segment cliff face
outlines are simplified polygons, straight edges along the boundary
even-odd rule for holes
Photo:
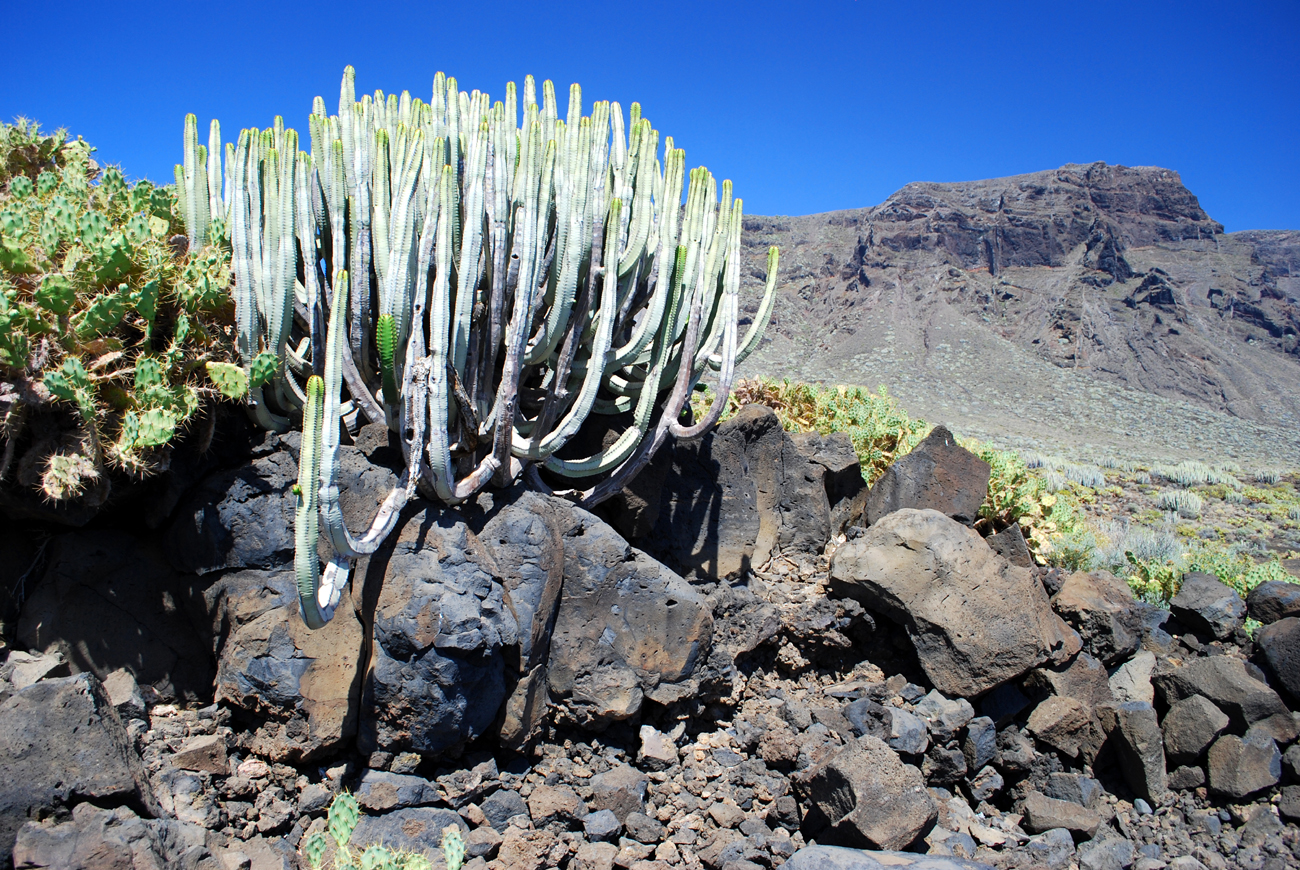
[[[1300,418],[1300,233],[1289,231],[1222,232],[1174,171],[1153,167],[1132,168],[1098,163],[985,181],[909,184],[877,207],[801,217],[746,217],[744,242],[752,258],[746,289],[757,294],[768,244],[781,245],[781,297],[766,341],[747,371],[834,383],[886,384],[919,413],[964,424],[968,430],[996,435],[1011,410],[1030,428],[1059,429],[1059,416],[1081,417],[1062,395],[1096,392],[1098,399],[1163,408],[1193,429],[1199,411],[1230,427],[1233,420],[1293,431]],[[1100,436],[1108,430],[1106,415],[1089,412],[1076,422]],[[1108,424],[1130,430],[1150,425],[1136,418]]]

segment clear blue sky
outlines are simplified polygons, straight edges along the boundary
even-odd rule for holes
[[[312,97],[320,93],[335,111],[341,70],[349,62],[358,69],[358,92],[408,90],[425,99],[438,69],[499,98],[507,80],[552,78],[563,95],[574,80],[583,84],[585,99],[639,100],[655,126],[687,150],[688,162],[733,179],[749,213],[798,214],[874,205],[908,181],[969,181],[1092,161],[1171,167],[1227,230],[1300,228],[1300,2],[885,3],[874,0],[614,3],[509,2],[407,3],[137,3],[113,4],[13,4],[5,14],[7,37],[0,61],[0,119],[23,115],[82,135],[131,176],[167,182],[179,157],[184,113],[219,119],[228,140],[243,126],[268,126],[277,113],[304,135]]]

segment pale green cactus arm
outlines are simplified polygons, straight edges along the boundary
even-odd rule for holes
[[[212,119],[210,126],[209,140],[207,156],[207,182],[209,198],[209,214],[211,218],[224,217],[226,210],[222,195],[222,179],[221,158],[223,152],[221,142],[219,121]]]
[[[320,437],[319,508],[326,534],[337,555],[349,559],[373,553],[392,530],[408,498],[405,474],[382,504],[368,531],[360,538],[354,537],[348,529],[343,516],[337,479],[340,421],[340,408],[343,361],[348,352],[345,337],[347,322],[349,279],[348,273],[342,272],[336,276],[326,349],[323,406],[321,414],[323,424]],[[331,579],[346,583],[346,573],[340,578],[337,572],[348,564],[341,561]]]
[[[779,265],[779,250],[777,246],[770,246],[768,256],[765,289],[760,305],[742,342],[737,354],[737,364],[744,361],[759,344],[769,320],[774,305],[776,285]]]
[[[206,150],[198,143],[197,120],[195,114],[188,114],[185,119],[184,140],[184,162],[178,175],[178,195],[182,195],[182,211],[186,226],[190,250],[197,251],[207,244],[208,230],[211,217],[206,160]]]
[[[306,390],[307,402],[304,410],[303,429],[299,454],[299,477],[294,489],[296,498],[295,535],[295,571],[302,616],[309,629],[319,629],[328,622],[329,616],[323,613],[317,598],[320,587],[320,566],[317,548],[319,537],[318,512],[318,485],[324,385],[321,378],[313,375],[308,381]]]

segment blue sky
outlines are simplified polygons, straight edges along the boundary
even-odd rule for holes
[[[184,113],[220,119],[225,137],[281,114],[304,135],[312,97],[320,93],[334,111],[342,68],[350,62],[358,71],[358,91],[409,91],[425,99],[438,69],[499,98],[507,80],[552,78],[563,95],[572,81],[583,84],[585,99],[639,100],[656,127],[686,149],[688,162],[733,179],[749,213],[798,214],[874,205],[908,181],[963,181],[1053,168],[1071,161],[1171,167],[1227,230],[1300,228],[1300,115],[1300,2],[883,3],[872,0],[719,3],[375,3],[128,3],[15,5],[5,12],[8,36],[0,61],[0,119],[23,115],[82,135],[131,176],[167,181],[179,157]]]

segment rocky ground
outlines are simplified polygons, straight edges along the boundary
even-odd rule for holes
[[[1300,586],[1266,583],[1245,602],[1209,575],[1190,575],[1167,610],[1138,601],[1114,576],[1033,568],[1016,528],[985,540],[969,527],[989,472],[940,429],[868,491],[843,486],[849,463],[837,438],[787,437],[767,411],[750,410],[701,443],[672,453],[616,509],[623,537],[602,520],[537,494],[482,506],[459,524],[415,516],[386,558],[355,583],[356,614],[312,635],[300,628],[269,539],[222,551],[194,517],[219,517],[224,531],[281,509],[275,478],[293,448],[268,442],[241,472],[213,472],[156,550],[138,540],[121,571],[87,539],[62,540],[30,598],[0,673],[0,824],[16,867],[305,867],[297,852],[341,790],[352,791],[366,813],[352,840],[423,851],[440,867],[439,836],[449,824],[463,829],[469,867],[657,870],[912,866],[933,868],[1269,868],[1300,866],[1300,706]],[[131,626],[159,651],[185,649],[176,614],[196,607],[215,656],[216,697],[201,695],[201,672],[107,656],[123,586],[142,571],[166,591],[171,610],[134,605]],[[383,464],[382,448],[360,438],[346,466],[361,484]],[[77,620],[98,620],[98,632],[76,632]],[[221,570],[187,574],[205,560]],[[1265,626],[1248,637],[1247,614]],[[551,701],[535,703],[538,678]]]

